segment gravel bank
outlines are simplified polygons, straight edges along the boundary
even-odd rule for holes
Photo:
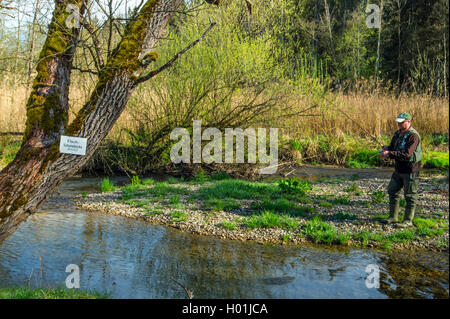
[[[296,218],[300,226],[295,230],[290,230],[278,228],[261,228],[251,229],[242,222],[242,218],[250,215],[255,212],[249,208],[253,200],[239,200],[240,208],[229,211],[213,211],[205,208],[200,201],[189,200],[190,195],[179,195],[179,202],[183,205],[182,209],[173,208],[166,198],[152,204],[159,210],[157,214],[151,213],[147,210],[121,202],[122,190],[106,193],[96,193],[77,195],[74,203],[81,209],[106,213],[144,220],[153,224],[165,225],[195,234],[210,235],[226,239],[245,241],[250,240],[262,243],[268,243],[298,245],[311,243],[312,239],[302,233],[301,228],[308,221],[310,216]],[[372,194],[377,191],[386,191],[389,178],[377,177],[372,179],[364,178],[353,180],[351,178],[334,180],[328,179],[313,184],[313,189],[306,194],[313,200],[305,205],[314,207],[326,222],[332,225],[340,232],[359,233],[365,231],[382,234],[394,234],[400,230],[394,226],[380,224],[378,215],[388,213],[387,195],[381,203],[373,201]],[[416,212],[416,217],[427,219],[432,218],[446,222],[448,227],[449,207],[449,194],[448,179],[444,176],[433,176],[421,177],[420,184],[420,199],[419,206]],[[408,242],[399,243],[393,242],[390,247],[394,249],[421,249],[437,251],[448,251],[449,233],[447,228],[442,235],[431,237],[420,236]],[[175,186],[187,188],[190,194],[194,194],[199,188],[215,182],[208,182],[201,184],[179,183]],[[324,199],[348,198],[346,203],[333,203],[331,207],[324,207]],[[182,221],[174,221],[172,213],[181,211],[187,213],[187,219]],[[335,219],[337,213],[346,213],[354,216],[350,219]],[[380,248],[380,242],[371,240],[367,243],[367,247]],[[223,226],[223,222],[230,222],[236,225],[235,229],[229,229]],[[362,246],[352,239],[346,245]],[[350,193],[349,188],[358,189]]]

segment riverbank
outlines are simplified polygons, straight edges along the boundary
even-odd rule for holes
[[[209,235],[232,240],[289,245],[305,245],[309,243],[328,245],[339,245],[388,249],[418,249],[436,251],[448,251],[449,244],[448,229],[449,204],[448,177],[444,175],[421,176],[419,204],[414,221],[415,226],[409,229],[402,229],[380,223],[387,215],[388,209],[387,196],[385,192],[389,179],[387,175],[372,176],[361,174],[354,174],[336,178],[324,177],[315,180],[275,179],[268,181],[252,182],[230,178],[224,174],[217,174],[207,178],[199,175],[191,180],[170,178],[162,183],[151,179],[140,180],[134,177],[133,183],[118,188],[106,179],[102,183],[103,192],[91,193],[85,192],[76,196],[75,203],[81,209],[125,216],[175,228],[194,234]]]

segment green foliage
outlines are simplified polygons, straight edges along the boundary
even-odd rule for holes
[[[100,188],[101,192],[110,192],[116,190],[116,188],[112,182],[110,181],[108,177],[104,178],[103,177],[101,184],[100,183]]]
[[[104,299],[108,298],[108,295],[93,291],[82,291],[75,289],[47,288],[13,287],[15,288],[0,288],[0,299]]]
[[[319,215],[315,215],[314,217],[302,226],[302,232],[312,238],[314,242],[318,243],[322,243],[331,244],[336,239],[338,235],[335,228],[330,224],[323,221]]]
[[[450,167],[449,166],[449,153],[447,152],[440,152],[428,151],[424,153],[422,162],[424,166],[424,167],[445,169]]]
[[[21,142],[16,141],[18,142],[14,142],[6,143],[6,145],[1,145],[4,143],[0,143],[0,167],[8,165],[9,163],[13,161],[16,155],[20,148],[21,144]]]
[[[288,216],[275,214],[273,211],[264,211],[260,214],[253,214],[252,216],[245,219],[244,222],[249,228],[273,228],[278,227],[280,228],[293,230],[298,228],[298,222],[294,219]]]
[[[386,193],[382,191],[374,191],[371,195],[372,201],[378,203],[382,203],[384,200],[386,196]]]
[[[220,223],[219,222],[219,226],[220,226],[226,229],[232,230],[236,229],[236,224],[234,222],[224,221]]]
[[[142,183],[142,184],[146,186],[148,185],[152,185],[156,182],[154,180],[150,178],[147,178],[143,180]]]
[[[355,184],[353,184],[351,185],[345,189],[346,191],[351,193],[355,193],[359,192],[359,186]]]
[[[343,196],[339,196],[331,200],[335,204],[346,205],[350,205],[351,196],[349,195],[341,195]]]
[[[328,208],[333,207],[333,204],[327,201],[321,201],[317,204],[320,204],[318,205],[322,207],[326,207]]]
[[[197,196],[202,199],[214,198],[217,199],[231,198],[238,199],[244,199],[259,198],[264,196],[268,196],[276,190],[276,186],[271,184],[263,183],[253,183],[240,180],[222,180],[210,185],[204,186],[199,189],[197,193]]]
[[[240,204],[236,202],[236,200],[232,198],[227,198],[221,199],[211,198],[206,200],[205,205],[207,207],[212,209],[216,211],[231,211],[240,207]]]
[[[180,202],[179,197],[179,195],[177,194],[172,196],[171,196],[169,200],[170,203],[173,204],[178,204]]]
[[[304,196],[306,192],[312,190],[312,187],[311,187],[309,182],[304,180],[299,180],[294,178],[290,178],[288,179],[284,179],[279,181],[278,185],[282,192],[287,193],[293,194],[297,194],[301,196]]]
[[[305,206],[300,206],[295,202],[282,198],[274,200],[265,200],[261,202],[253,202],[251,206],[253,209],[260,210],[274,211],[278,213],[287,214],[293,216],[306,216],[309,214],[315,213],[315,209],[313,207]]]
[[[215,181],[220,180],[231,179],[232,177],[228,174],[224,172],[216,172],[218,173],[214,173],[208,178],[211,180]]]
[[[351,238],[352,238],[351,233],[347,232],[344,233],[340,232],[342,233],[338,233],[337,238],[337,242],[342,245],[346,245],[350,242]]]
[[[131,185],[136,186],[141,186],[142,184],[142,182],[138,176],[133,176],[131,180]]]
[[[206,181],[206,175],[204,170],[200,167],[198,171],[192,179],[193,182],[197,182],[201,183]]]
[[[185,212],[180,211],[176,211],[170,214],[170,215],[172,222],[179,222],[186,221],[188,218],[188,214]]]
[[[347,212],[337,212],[333,217],[334,220],[355,220],[356,218],[356,216]]]
[[[351,168],[367,168],[371,167],[378,166],[382,163],[382,161],[378,153],[378,151],[374,151],[362,149],[363,150],[358,150],[353,153],[347,163],[347,166]]]
[[[167,179],[167,183],[170,184],[176,184],[180,181],[179,180],[173,177],[170,177]]]

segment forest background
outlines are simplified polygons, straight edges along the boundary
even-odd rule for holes
[[[201,119],[203,127],[216,127],[223,130],[228,127],[280,127],[280,156],[285,160],[300,163],[343,165],[349,167],[369,167],[389,164],[376,156],[380,143],[388,143],[396,128],[395,117],[405,110],[413,115],[413,125],[422,135],[425,153],[424,166],[448,169],[449,95],[449,45],[449,0],[338,0],[261,0],[241,1],[223,0],[218,7],[207,6],[202,0],[190,0],[170,21],[168,31],[155,50],[159,55],[156,67],[161,66],[183,48],[200,36],[212,20],[218,23],[203,41],[183,55],[173,66],[137,88],[123,113],[103,144],[83,170],[92,173],[142,175],[154,168],[168,165],[171,145],[170,132],[177,127],[192,127],[192,120]],[[0,168],[11,162],[20,146],[26,118],[26,103],[54,4],[49,0],[0,0]],[[75,60],[70,96],[70,114],[72,119],[86,101],[96,82],[99,69],[116,45],[137,0],[95,0],[83,26]],[[368,28],[366,7],[375,3],[381,10],[381,28]]]

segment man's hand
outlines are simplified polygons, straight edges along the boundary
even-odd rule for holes
[[[382,152],[380,152],[380,157],[383,158],[387,158],[389,153],[389,151],[385,150]]]

